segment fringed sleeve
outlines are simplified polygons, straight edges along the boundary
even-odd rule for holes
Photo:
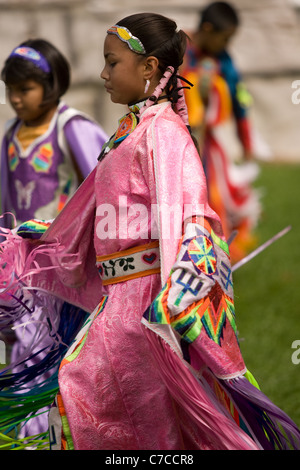
[[[260,390],[245,365],[240,351],[236,327],[231,269],[227,244],[214,233],[206,219],[203,226],[189,223],[181,242],[176,262],[164,287],[144,315],[143,322],[145,330],[163,377],[175,399],[179,401],[202,431],[206,428],[216,448],[255,449],[271,450],[292,448],[300,450],[300,431],[290,418],[270,401]],[[227,436],[231,436],[229,446]]]

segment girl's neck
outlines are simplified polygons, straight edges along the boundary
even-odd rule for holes
[[[57,104],[49,106],[38,116],[38,117],[33,120],[27,121],[24,122],[27,127],[36,127],[48,124],[51,122],[52,118],[55,113],[57,109]]]

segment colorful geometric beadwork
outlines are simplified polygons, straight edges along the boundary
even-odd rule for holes
[[[18,154],[16,150],[15,145],[11,142],[8,147],[8,155],[9,167],[11,171],[14,171],[18,165],[19,163],[19,159]]]
[[[131,112],[132,113],[124,115],[119,121],[119,127],[115,134],[114,133],[108,142],[104,143],[100,154],[97,160],[101,161],[105,156],[114,146],[114,145],[119,143],[123,140],[135,129],[139,122],[138,114],[140,109],[144,106],[145,102],[144,100],[141,101],[128,106]]]
[[[193,263],[197,270],[197,272],[203,272],[204,274],[211,275],[216,271],[217,262],[216,255],[214,250],[213,245],[209,238],[205,236],[199,236],[190,241],[188,248],[188,253],[189,257]]]
[[[209,297],[207,297],[201,309],[201,311],[203,307],[204,312],[201,318],[201,322],[205,329],[207,334],[212,340],[218,344],[220,344],[220,339],[226,318],[226,306],[222,298],[216,309],[211,302]]]
[[[138,123],[138,121],[137,117],[135,113],[131,112],[123,117],[119,120],[119,126],[116,133],[114,137],[114,143],[118,143],[125,139],[136,127]]]
[[[225,294],[217,282],[208,295],[197,301],[193,302],[183,311],[176,315],[172,316],[168,306],[168,297],[171,284],[170,278],[167,283],[144,314],[144,316],[149,323],[170,324],[174,329],[187,343],[192,343],[201,333],[206,335],[217,344],[220,345],[223,334],[224,327],[231,328],[237,339],[237,333],[235,319],[235,312],[233,300]]]
[[[215,343],[220,345],[224,327],[227,319],[234,333],[236,334],[235,313],[233,300],[226,296],[218,284],[216,284],[207,297],[204,298],[200,304],[198,311],[201,319],[201,322],[205,329],[207,334]]]
[[[43,233],[48,229],[51,224],[51,222],[50,221],[46,221],[34,219],[32,219],[23,223],[18,227],[17,234],[23,238],[31,238],[36,239],[40,238]]]
[[[183,297],[186,293],[190,293],[191,295],[195,296],[198,294],[203,283],[203,281],[197,278],[193,274],[189,275],[187,275],[187,279],[188,280],[184,281],[184,277],[186,277],[186,273],[183,271],[181,271],[179,276],[176,281],[176,283],[182,286],[183,288],[174,303],[175,306],[179,306]],[[196,280],[196,284],[194,288],[192,288],[192,283]]]
[[[192,343],[201,335],[208,338],[222,348],[227,348],[226,339],[230,336],[234,343],[233,350],[238,351],[238,344],[232,286],[232,272],[228,255],[228,244],[214,233],[206,219],[203,226],[188,227],[179,251],[175,267],[163,288],[146,311],[144,317],[149,324],[169,324],[179,335],[186,344]],[[179,275],[175,277],[175,272],[179,271]]]
[[[147,52],[146,51],[141,41],[136,37],[132,35],[130,31],[126,28],[122,26],[117,25],[113,25],[107,32],[109,34],[113,34],[117,35],[119,39],[126,43],[132,51],[137,53],[140,54],[144,54]]]
[[[47,173],[51,167],[52,164],[53,150],[51,143],[47,143],[39,147],[38,151],[35,153],[30,163],[32,165],[36,172],[42,172]]]
[[[202,326],[198,312],[198,305],[195,301],[182,315],[179,315],[172,319],[171,325],[174,329],[181,337],[186,343],[191,343],[199,336],[201,332]]]
[[[231,268],[226,264],[222,261],[221,262],[221,267],[220,271],[221,277],[221,281],[225,289],[228,290],[229,286],[233,287],[233,283],[231,274],[232,272]]]

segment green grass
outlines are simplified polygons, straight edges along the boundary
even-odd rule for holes
[[[258,185],[265,192],[262,199],[263,213],[257,231],[260,245],[288,225],[292,225],[292,230],[234,273],[236,314],[241,348],[247,366],[258,381],[263,392],[278,406],[282,409],[300,426],[300,365],[292,363],[292,355],[295,350],[291,348],[294,340],[300,340],[300,223],[299,214],[300,192],[300,165],[274,164],[262,164]]]

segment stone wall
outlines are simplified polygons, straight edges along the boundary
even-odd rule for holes
[[[65,98],[68,103],[90,114],[111,134],[123,110],[121,106],[112,104],[104,91],[102,82],[99,76],[103,65],[102,46],[106,29],[124,16],[139,11],[152,11],[164,14],[175,19],[180,27],[187,30],[194,30],[198,20],[198,10],[207,2],[202,0],[151,0],[61,0],[0,0],[0,65],[17,44],[30,37],[42,37],[51,41],[66,55],[72,65],[72,85]],[[254,98],[252,114],[254,125],[275,159],[300,160],[300,139],[299,135],[300,115],[300,105],[292,103],[293,82],[300,79],[300,38],[299,34],[300,18],[300,0],[231,0],[239,10],[243,24],[231,45],[232,53]],[[0,105],[0,128],[3,129],[4,122],[13,115],[8,103]]]

